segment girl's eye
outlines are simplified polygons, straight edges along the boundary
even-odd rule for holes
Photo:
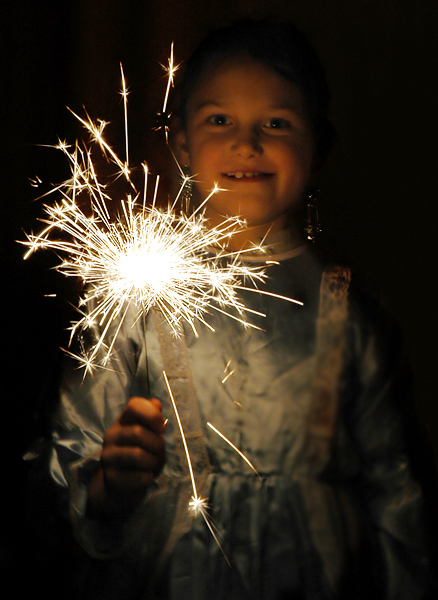
[[[264,126],[265,127],[269,129],[287,129],[291,127],[290,123],[286,119],[280,118],[276,117],[278,118],[273,118],[266,122]]]
[[[229,118],[224,115],[217,114],[219,115],[214,115],[210,117],[209,116],[208,122],[214,125],[216,125],[220,126],[229,124],[230,122]]]

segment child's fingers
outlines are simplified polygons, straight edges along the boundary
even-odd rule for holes
[[[150,472],[155,475],[160,471],[163,465],[163,455],[154,453],[137,446],[127,446],[123,447],[109,446],[102,453],[101,461],[107,477],[111,478],[110,473],[113,474],[112,478],[117,479],[123,478],[125,472],[137,472],[141,477],[141,472]]]
[[[138,423],[148,428],[157,433],[163,433],[165,429],[164,420],[161,410],[162,410],[161,402],[156,399],[149,400],[139,397],[131,398],[121,414],[119,421],[121,425],[128,425]]]
[[[106,485],[111,493],[118,492],[125,496],[128,493],[136,492],[145,490],[152,482],[154,480],[155,474],[151,471],[125,470],[123,473],[117,472],[117,477],[113,479],[110,472],[105,478]]]
[[[131,425],[126,425],[112,429],[107,434],[104,444],[105,446],[114,445],[118,447],[137,447],[157,455],[162,455],[165,450],[165,444],[163,436],[157,433],[148,427],[138,423]]]
[[[151,398],[150,401],[153,405],[157,407],[160,412],[162,412],[162,405],[161,401],[156,398]]]

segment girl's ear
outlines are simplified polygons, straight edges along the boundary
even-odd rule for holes
[[[175,135],[175,153],[178,160],[182,167],[186,167],[190,166],[189,154],[187,146],[187,140],[185,132],[183,128],[179,126],[176,130]]]

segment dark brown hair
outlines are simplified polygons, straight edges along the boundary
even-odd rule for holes
[[[330,95],[323,68],[312,46],[307,38],[297,27],[290,23],[272,20],[244,20],[213,32],[200,44],[184,67],[182,78],[176,88],[173,108],[180,120],[183,128],[186,124],[187,105],[194,90],[205,75],[212,72],[226,61],[242,58],[252,59],[265,65],[298,87],[303,94],[316,146],[317,161],[322,161],[331,147],[334,136],[334,130],[328,118]]]

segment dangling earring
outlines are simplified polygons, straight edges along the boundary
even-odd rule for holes
[[[193,188],[193,183],[189,173],[187,169],[185,169],[184,174],[181,178],[180,183],[182,190],[180,198],[181,198],[181,203],[182,209],[184,213],[189,214],[190,206],[192,198]]]
[[[308,188],[306,193],[307,207],[307,214],[304,229],[307,236],[307,239],[313,243],[318,235],[321,231],[318,214],[317,196],[320,190],[316,188]]]

